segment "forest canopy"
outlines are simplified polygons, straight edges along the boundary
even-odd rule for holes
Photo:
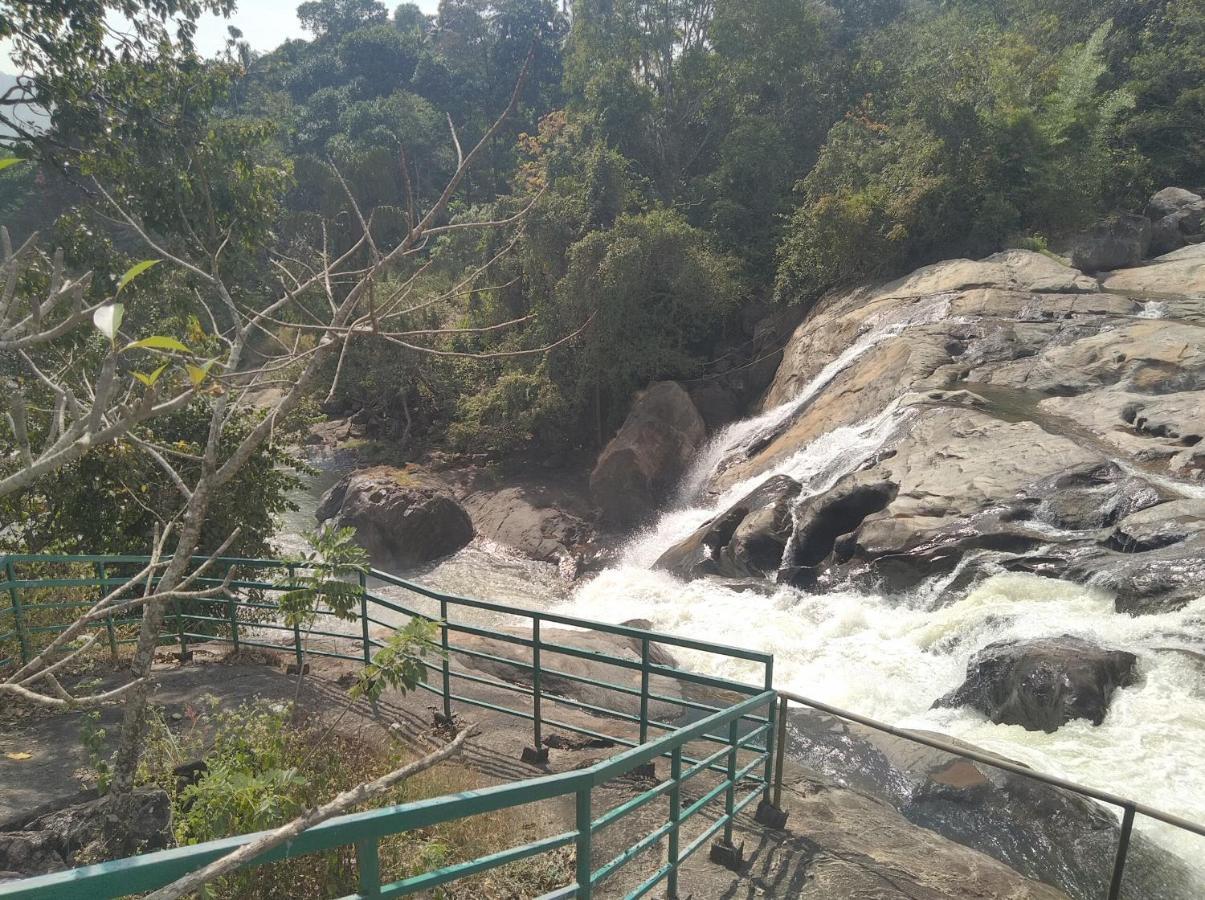
[[[0,171],[0,207],[16,240],[38,229],[66,249],[69,266],[117,274],[133,260],[128,242],[99,209],[88,179],[103,179],[166,244],[207,252],[222,241],[226,270],[249,306],[262,302],[274,279],[263,258],[266,244],[339,252],[354,243],[361,221],[382,244],[406,233],[407,211],[433,202],[457,165],[459,151],[479,141],[525,71],[517,106],[459,187],[447,219],[523,220],[515,233],[448,232],[417,278],[447,299],[417,312],[433,336],[422,353],[395,342],[349,341],[335,388],[313,400],[329,414],[360,413],[378,435],[414,448],[442,443],[499,454],[596,448],[621,421],[635,392],[656,379],[704,379],[775,305],[806,309],[831,289],[952,256],[978,256],[1015,245],[1043,249],[1111,210],[1137,210],[1155,188],[1205,184],[1205,0],[575,0],[442,0],[436,14],[369,0],[307,0],[296,11],[310,37],[255,54],[236,30],[218,59],[199,59],[192,47],[189,14],[230,9],[225,0],[111,0],[90,5],[100,17],[72,20],[66,3],[16,3],[0,25],[28,73],[25,97],[51,113],[46,129],[31,126],[5,101],[8,153],[32,162]],[[187,329],[188,278],[164,270],[138,285],[131,308],[156,329]],[[105,36],[104,11],[128,14],[135,28],[118,44]],[[174,440],[193,441],[185,414],[162,424]],[[61,525],[45,522],[44,541],[60,543]],[[64,489],[86,472],[62,473]]]

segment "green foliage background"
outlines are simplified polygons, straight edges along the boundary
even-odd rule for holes
[[[506,103],[529,51],[534,53],[518,108],[462,186],[451,218],[505,218],[527,210],[519,231],[446,237],[423,272],[401,271],[386,291],[413,282],[415,296],[447,295],[413,313],[405,325],[426,331],[419,345],[355,341],[334,394],[314,398],[328,413],[360,413],[374,435],[411,454],[434,444],[501,455],[595,449],[623,419],[633,393],[656,379],[697,377],[750,335],[746,312],[772,301],[805,308],[831,289],[955,255],[977,256],[1010,246],[1046,247],[1108,210],[1140,210],[1151,192],[1169,184],[1199,189],[1205,182],[1205,0],[576,0],[568,11],[552,0],[444,0],[433,17],[406,2],[392,10],[374,0],[309,0],[298,11],[311,36],[257,56],[235,33],[219,60],[200,60],[182,34],[167,40],[163,10],[190,13],[181,3],[128,2],[147,22],[145,53],[114,54],[86,28],[62,31],[49,48],[20,39],[62,19],[58,7],[22,4],[7,27],[27,54],[52,113],[52,141],[38,147],[39,168],[0,174],[0,210],[16,228],[48,227],[60,213],[101,239],[73,243],[73,264],[113,272],[129,257],[128,237],[93,215],[86,180],[95,175],[121,194],[170,246],[201,255],[222,247],[242,302],[254,307],[270,295],[276,274],[265,261],[268,248],[309,259],[323,243],[336,253],[358,234],[351,194],[383,244],[404,233],[406,209],[430,202],[456,164],[449,122],[463,147],[471,146]],[[164,272],[151,319],[184,328],[189,279]],[[278,509],[281,484],[267,479],[256,499],[263,511]],[[80,469],[53,489],[70,498],[96,473]],[[113,528],[134,529],[132,508]],[[162,426],[187,441],[184,422]]]

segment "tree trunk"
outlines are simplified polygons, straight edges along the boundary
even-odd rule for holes
[[[152,684],[150,676],[165,617],[165,601],[145,604],[132,669],[133,677],[139,681],[126,695],[123,717],[110,792],[116,795],[129,795],[133,790],[143,747],[147,723],[147,709]],[[159,590],[170,590],[185,577],[200,541],[202,527],[207,511],[210,487],[208,483],[209,474],[205,474],[199,481],[190,500],[184,526],[172,557],[164,571],[159,584]]]

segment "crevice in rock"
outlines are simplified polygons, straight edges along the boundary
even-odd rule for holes
[[[857,484],[844,491],[837,491],[823,502],[817,502],[807,509],[797,525],[795,540],[795,551],[792,562],[796,567],[815,568],[832,553],[838,539],[856,531],[866,517],[882,510],[896,498],[899,487],[887,481],[869,484]]]

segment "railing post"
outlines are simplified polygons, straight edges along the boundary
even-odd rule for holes
[[[532,639],[533,643],[532,652],[533,710],[534,746],[538,751],[542,745],[542,716],[541,669],[541,651],[540,620],[538,616],[533,616],[532,623]]]
[[[788,724],[788,710],[789,702],[787,696],[780,696],[779,701],[779,711],[777,719],[777,750],[775,758],[774,793],[773,805],[781,810],[781,800],[784,762]]]
[[[293,627],[295,648],[296,668],[296,672],[299,677],[304,675],[304,659],[299,622],[295,622]],[[296,588],[295,566],[290,564],[287,568],[288,581],[290,588]]]
[[[368,666],[371,662],[371,647],[369,631],[368,604],[368,598],[366,586],[367,578],[365,571],[359,570],[358,579],[360,588],[363,652],[364,665]]]
[[[735,783],[737,764],[737,747],[739,739],[739,719],[734,718],[729,727],[729,740],[730,748],[727,760],[727,787],[725,795],[725,812],[726,822],[724,830],[724,840],[727,845],[732,846],[734,810],[735,806]]]
[[[755,815],[755,821],[762,825],[779,830],[785,828],[788,815],[781,806],[783,763],[785,759],[788,699],[782,695],[771,701],[768,716],[769,728],[766,741],[766,761],[763,799],[759,802]]]
[[[1123,886],[1125,865],[1135,816],[1135,809],[1132,803],[1127,803],[1124,808],[1123,820],[1119,837],[1111,883],[1107,900],[1119,900]]]
[[[776,726],[777,721],[775,704],[771,702],[767,715],[769,726],[766,738],[766,756],[764,774],[764,787],[763,802],[771,802],[771,782],[774,769],[773,763],[775,755],[772,749],[772,738],[777,737]],[[768,692],[773,689],[773,657],[766,662],[765,673],[764,690]]]
[[[236,654],[240,649],[240,642],[238,630],[238,624],[237,605],[235,601],[233,593],[227,595],[227,609],[231,632],[231,640]]]
[[[450,665],[448,615],[448,604],[446,598],[440,598],[441,631],[443,714],[445,720],[449,725],[452,721],[450,683]]]
[[[641,683],[639,737],[641,745],[648,741],[648,717],[650,670],[650,645],[648,637],[643,637],[641,644]]]
[[[674,746],[671,757],[671,787],[669,793],[669,814],[671,826],[668,836],[667,862],[670,867],[667,879],[667,900],[677,900],[678,894],[679,834],[681,815],[681,799],[680,790],[682,751],[680,746]]]
[[[725,819],[723,839],[712,844],[710,851],[710,860],[718,863],[733,871],[738,871],[743,863],[743,845],[739,848],[733,844],[733,833],[735,813],[735,801],[737,758],[739,739],[739,718],[734,718],[729,725],[729,749],[727,761],[727,782],[725,796]]]
[[[29,652],[28,639],[24,629],[19,589],[15,585],[15,569],[11,560],[6,558],[5,563],[6,578],[9,583],[9,591],[14,620],[14,627],[19,643],[22,665],[29,663]]]
[[[592,834],[591,785],[578,790],[576,796],[576,827],[577,831],[576,844],[576,865],[577,899],[586,900],[592,896]]]
[[[378,843],[376,838],[368,838],[355,843],[360,896],[371,897],[380,895],[380,868]]]
[[[187,641],[185,630],[183,614],[183,602],[179,597],[174,602],[176,616],[177,634],[180,648],[179,653],[179,658],[182,664],[188,660]]]
[[[538,614],[532,614],[532,687],[533,709],[533,731],[534,745],[529,748],[524,748],[521,755],[523,761],[530,764],[546,764],[549,758],[548,749],[542,745],[542,684],[540,618]]]
[[[111,613],[105,621],[107,636],[111,657],[115,662],[117,657],[117,648],[114,621]],[[104,599],[107,593],[106,578],[106,567],[104,562],[94,563],[94,569],[98,579],[99,594],[98,601]]]

